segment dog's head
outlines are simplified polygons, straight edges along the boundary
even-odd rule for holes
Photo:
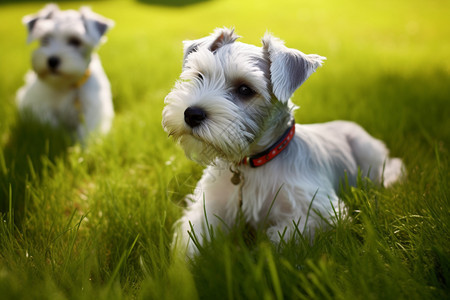
[[[275,139],[278,133],[285,130],[291,114],[289,99],[294,92],[322,63],[323,57],[316,55],[306,55],[297,50],[287,48],[282,41],[268,34],[262,38],[262,47],[236,42],[238,38],[233,29],[216,29],[213,34],[199,40],[184,42],[184,58],[181,78],[166,98],[163,113],[163,126],[166,132],[179,142],[188,157],[202,164],[208,164],[218,157],[233,162],[239,162],[243,157],[256,153],[263,144],[275,142],[269,140],[267,132],[271,131]]]
[[[101,43],[105,33],[114,25],[114,22],[99,15],[94,13],[87,7],[81,7],[79,11],[71,10],[60,11],[56,4],[49,4],[36,14],[23,17],[23,22],[26,26],[28,31],[28,43],[36,40],[40,40],[40,47],[33,52],[32,59],[32,66],[34,70],[42,80],[55,84],[69,83],[78,81],[85,73],[90,62],[92,50]]]

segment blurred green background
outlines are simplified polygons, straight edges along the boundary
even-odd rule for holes
[[[7,299],[54,299],[191,298],[318,299],[424,299],[449,297],[449,255],[450,213],[448,195],[448,150],[450,139],[450,2],[441,0],[317,1],[291,0],[188,0],[118,1],[56,1],[63,10],[89,4],[95,12],[115,20],[116,26],[107,34],[108,40],[98,51],[112,87],[116,116],[111,134],[84,150],[68,141],[65,133],[18,121],[14,96],[30,66],[30,55],[36,44],[26,45],[26,31],[20,19],[43,8],[44,1],[0,1],[0,205],[3,221],[0,226],[0,294]],[[260,45],[260,39],[267,30],[284,40],[288,47],[328,57],[325,63],[295,94],[292,101],[301,107],[295,114],[298,123],[322,122],[337,119],[353,120],[364,126],[370,133],[386,142],[393,155],[404,159],[408,170],[408,181],[387,191],[371,187],[358,187],[343,198],[355,211],[354,216],[319,234],[313,244],[293,242],[283,246],[270,245],[263,239],[248,249],[235,237],[221,239],[194,264],[174,260],[169,251],[173,224],[181,215],[183,196],[192,190],[203,169],[187,160],[181,150],[166,136],[160,125],[164,96],[169,92],[181,71],[183,40],[200,38],[223,26],[234,27],[242,42]]]
[[[307,84],[313,86],[299,91],[295,96],[296,103],[306,108],[299,112],[302,122],[320,121],[337,118],[349,118],[368,123],[378,121],[381,130],[391,131],[392,126],[382,115],[397,108],[396,113],[400,123],[405,118],[413,119],[419,117],[417,110],[429,109],[429,116],[423,125],[432,136],[442,136],[448,127],[448,109],[443,100],[447,94],[446,84],[440,92],[438,84],[447,81],[450,67],[447,57],[449,50],[448,2],[444,1],[303,1],[180,1],[143,1],[64,1],[59,3],[62,8],[74,8],[87,4],[100,13],[116,21],[116,26],[108,35],[110,41],[99,50],[113,87],[115,107],[119,113],[143,102],[151,102],[159,106],[180,71],[182,40],[200,38],[210,33],[216,27],[235,27],[243,42],[260,44],[260,39],[267,30],[286,41],[288,46],[299,49],[306,53],[318,53],[328,58],[324,66]],[[15,110],[13,100],[15,91],[22,83],[24,73],[29,67],[29,58],[31,51],[36,45],[26,46],[26,33],[20,21],[24,14],[35,12],[42,7],[43,1],[2,1],[0,32],[1,94],[3,98],[0,129],[3,133],[10,123]],[[403,85],[405,89],[396,95],[392,95],[393,86]],[[346,101],[334,101],[338,94]],[[430,88],[439,95],[429,95]],[[310,95],[312,89],[320,94]],[[441,120],[437,129],[435,119]]]

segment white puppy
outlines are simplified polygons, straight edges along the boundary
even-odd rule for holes
[[[372,137],[355,123],[343,121],[309,125],[295,124],[293,117],[294,106],[289,99],[296,89],[322,64],[324,57],[315,54],[306,55],[298,50],[287,48],[282,41],[268,34],[263,37],[261,47],[236,42],[237,36],[230,29],[217,29],[212,35],[199,40],[185,42],[184,64],[181,79],[166,98],[162,124],[166,132],[179,142],[188,157],[202,164],[208,165],[193,194],[187,197],[188,206],[183,217],[178,221],[174,240],[178,246],[186,247],[189,254],[197,252],[189,235],[195,235],[200,243],[209,238],[208,228],[220,227],[224,229],[232,226],[241,212],[247,224],[254,228],[266,228],[268,236],[275,242],[290,236],[297,226],[310,234],[338,209],[338,193],[341,181],[347,177],[350,184],[355,185],[359,172],[373,181],[387,186],[399,179],[403,171],[402,160],[389,158],[388,151],[382,142]]]
[[[83,141],[91,131],[97,131],[104,133],[109,131],[114,114],[111,96],[110,84],[101,65],[98,55],[92,52],[98,46],[107,30],[113,26],[114,22],[96,14],[86,7],[82,7],[79,12],[72,10],[61,11],[56,5],[50,4],[34,15],[26,16],[22,19],[28,30],[28,43],[36,40],[40,40],[40,47],[35,50],[32,55],[32,70],[26,76],[26,84],[17,92],[17,100],[19,111],[22,115],[29,114],[40,122],[56,127],[61,127],[75,133],[79,139]]]

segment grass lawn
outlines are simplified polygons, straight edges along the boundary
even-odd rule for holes
[[[94,141],[87,150],[70,143],[65,133],[18,121],[14,99],[16,90],[23,84],[23,77],[30,65],[30,54],[35,45],[25,45],[26,32],[20,21],[22,16],[37,11],[45,4],[39,1],[0,1],[0,211],[0,299],[7,299],[324,299],[445,299],[450,297],[450,212],[449,191],[450,99],[450,22],[448,18],[450,2],[435,0],[362,1],[226,0],[188,0],[120,1],[91,1],[92,10],[117,21],[99,52],[112,86],[116,116],[111,133],[102,140]],[[181,215],[184,195],[190,192],[201,174],[202,168],[187,160],[181,150],[168,138],[161,126],[162,101],[181,72],[182,40],[201,38],[221,26],[234,26],[244,42],[258,44],[266,29],[285,40],[288,47],[326,56],[328,61],[294,94],[293,101],[302,108],[296,112],[297,123],[308,123],[347,119],[360,123],[374,136],[385,141],[394,156],[402,157],[408,169],[408,180],[389,189],[380,189],[364,181],[341,196],[352,212],[327,229],[318,232],[312,244],[298,236],[279,245],[272,245],[260,231],[251,245],[242,236],[243,229],[237,227],[227,237],[219,234],[196,261],[188,262],[170,255],[172,225]],[[82,2],[60,2],[61,8],[78,8]]]

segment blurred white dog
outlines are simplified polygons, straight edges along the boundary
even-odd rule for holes
[[[288,237],[298,228],[312,234],[325,218],[333,217],[334,209],[339,210],[337,194],[342,180],[347,178],[350,184],[356,184],[359,171],[373,181],[388,186],[400,178],[403,171],[403,162],[397,158],[389,158],[388,151],[382,142],[372,137],[355,123],[343,121],[309,125],[295,124],[293,117],[294,106],[289,99],[294,92],[322,63],[325,58],[316,54],[306,55],[298,50],[287,48],[282,41],[268,34],[263,37],[261,47],[236,42],[234,30],[216,29],[212,35],[199,40],[185,42],[184,63],[181,78],[166,98],[162,124],[166,132],[180,143],[188,157],[202,164],[208,165],[193,194],[188,196],[188,207],[178,224],[174,239],[175,245],[185,247],[190,255],[197,251],[189,235],[194,235],[200,243],[209,238],[207,231],[212,227],[228,228],[233,225],[240,212],[248,224],[254,228],[266,227],[269,238],[275,242]]]
[[[82,142],[90,132],[95,131],[105,133],[109,131],[114,114],[111,96],[110,84],[104,72],[98,56],[93,51],[104,38],[104,34],[113,26],[114,22],[95,13],[86,7],[81,7],[79,11],[70,10],[62,11],[54,4],[50,4],[34,15],[24,16],[23,21],[28,30],[28,43],[36,40],[40,40],[40,47],[35,50],[32,55],[32,71],[28,72],[25,79],[27,83],[17,92],[17,100],[19,111],[22,115],[29,114],[40,122],[63,128],[75,133]]]

